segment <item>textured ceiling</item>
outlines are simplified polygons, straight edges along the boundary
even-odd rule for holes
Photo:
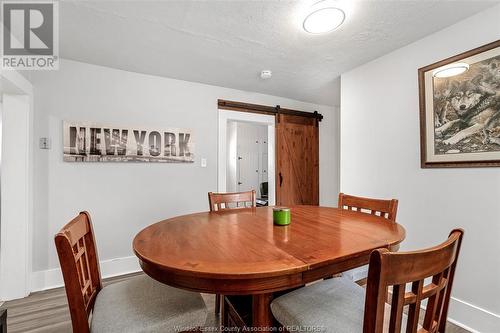
[[[324,35],[309,35],[301,30],[299,17],[307,1],[211,1],[65,1],[60,3],[60,55],[65,58],[131,71],[281,96],[320,104],[339,105],[340,85],[339,74],[452,24],[498,3],[494,1],[369,1],[355,2],[351,14],[341,28],[332,33]],[[259,75],[262,69],[273,70],[273,78],[264,82]]]

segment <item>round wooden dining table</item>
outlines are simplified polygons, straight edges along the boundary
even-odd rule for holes
[[[378,216],[334,208],[314,206],[291,206],[291,224],[287,226],[274,226],[272,207],[249,208],[198,213],[171,218],[149,226],[138,233],[133,241],[133,248],[144,272],[154,279],[171,286],[194,291],[227,295],[252,295],[252,324],[256,327],[269,327],[273,324],[269,306],[274,292],[290,289],[354,268],[367,264],[372,250],[379,248],[389,248],[402,242],[405,237],[405,230],[401,225]]]

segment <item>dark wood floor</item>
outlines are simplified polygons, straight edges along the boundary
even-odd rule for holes
[[[71,333],[71,322],[65,292],[63,288],[58,288],[34,293],[23,299],[7,302],[0,307],[8,309],[8,316],[7,321],[8,333]],[[207,306],[209,315],[205,326],[210,327],[218,327],[219,323],[214,313],[214,295],[202,294]],[[122,281],[130,277],[141,273],[137,273],[103,280],[105,285]],[[447,333],[466,333],[467,331],[448,322]]]

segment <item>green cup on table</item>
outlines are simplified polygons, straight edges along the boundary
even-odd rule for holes
[[[290,208],[284,207],[277,207],[273,208],[273,221],[275,225],[284,226],[289,225],[291,221],[291,213]]]

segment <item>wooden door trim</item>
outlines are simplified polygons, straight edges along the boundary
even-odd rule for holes
[[[307,112],[285,108],[281,108],[280,105],[274,106],[270,106],[255,104],[233,101],[228,100],[218,99],[218,109],[223,110],[228,110],[253,113],[273,115],[284,114],[316,119],[320,122],[324,116],[316,111],[312,112]]]

